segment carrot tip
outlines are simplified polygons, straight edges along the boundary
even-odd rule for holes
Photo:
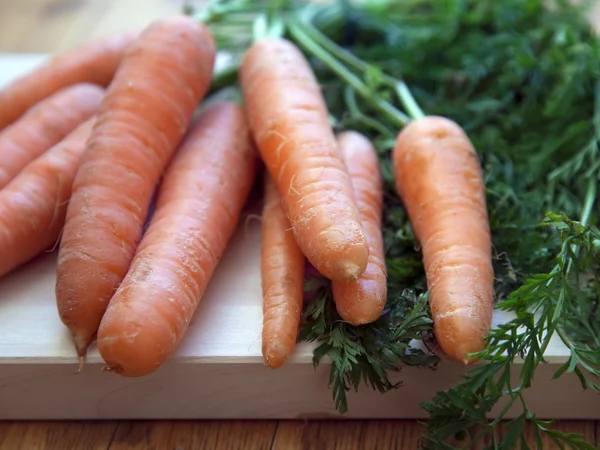
[[[88,339],[83,338],[79,335],[72,333],[72,337],[76,352],[80,359],[81,358],[85,358],[88,348],[90,344],[90,340]]]
[[[268,348],[264,353],[264,359],[265,365],[272,369],[276,369],[282,366],[286,359],[287,359],[288,355],[282,354],[275,348]]]
[[[115,365],[110,364],[106,363],[102,368],[102,371],[106,372],[110,372],[120,374],[124,373],[123,372],[123,368],[122,366],[117,364]]]
[[[362,268],[358,265],[352,262],[341,263],[345,273],[349,279],[354,281],[358,279],[363,272]]]
[[[82,372],[83,369],[85,364],[85,356],[79,356],[78,361],[78,373]]]

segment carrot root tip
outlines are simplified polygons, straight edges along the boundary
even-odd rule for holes
[[[85,363],[85,356],[79,356],[78,359],[78,373],[81,373],[84,367]]]
[[[268,348],[264,353],[264,359],[265,365],[272,369],[276,369],[282,366],[286,359],[288,355],[281,354],[276,348]]]
[[[106,364],[102,367],[102,371],[107,372],[121,373],[122,371],[122,367],[118,365],[114,365]]]
[[[350,280],[355,281],[358,279],[363,272],[362,268],[358,265],[352,262],[343,262],[342,265],[344,272]]]

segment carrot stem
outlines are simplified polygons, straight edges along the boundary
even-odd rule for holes
[[[404,107],[412,118],[415,119],[423,118],[425,115],[423,111],[420,107],[410,91],[404,80],[397,83],[395,88],[398,96]]]
[[[370,65],[354,55],[354,54],[335,43],[319,30],[311,24],[315,14],[315,9],[307,8],[303,14],[303,31],[318,44],[334,56],[344,63],[364,73],[370,69]],[[403,105],[409,114],[414,119],[422,118],[425,115],[413,96],[405,81],[398,80],[385,74],[381,74],[381,79],[383,83],[394,89]]]
[[[583,212],[580,221],[582,225],[587,226],[596,198],[597,190],[597,185],[596,187],[597,180],[591,177],[588,180],[588,184],[584,203]]]
[[[359,78],[351,72],[333,56],[308,36],[304,30],[304,26],[297,20],[293,20],[288,25],[288,29],[299,45],[318,58],[338,76],[360,94],[363,98],[369,102],[381,113],[385,115],[395,126],[402,127],[407,125],[411,122],[411,118],[380,97],[375,93]]]
[[[261,14],[255,19],[253,26],[253,44],[265,38],[271,37],[275,38],[282,37],[285,31],[284,22],[280,18],[273,16],[268,18],[267,14]]]
[[[388,138],[394,138],[394,133],[390,129],[380,122],[375,119],[364,114],[360,109],[356,100],[356,91],[349,86],[344,89],[344,99],[345,101],[351,116],[365,125],[377,131]]]

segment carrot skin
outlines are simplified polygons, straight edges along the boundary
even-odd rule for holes
[[[493,273],[491,249],[491,238],[482,173],[475,149],[461,127],[447,118],[430,116],[412,122],[398,134],[393,154],[397,190],[406,208],[416,236],[421,245],[430,296],[430,302],[436,338],[444,352],[451,358],[466,363],[474,361],[466,355],[484,349],[484,339],[491,326],[493,303]]]
[[[92,118],[77,127],[74,131],[30,164],[0,192],[0,247],[2,251],[0,258],[0,278],[33,258],[56,242],[61,232],[74,177],[78,167],[79,160],[91,131],[94,119]]]
[[[81,83],[63,89],[45,99],[26,112],[21,118],[0,132],[0,189],[4,188],[24,167],[44,152],[57,143],[71,132],[79,125],[89,119],[98,109],[104,94],[104,89],[96,85],[85,83]]]
[[[225,249],[237,226],[241,212],[255,179],[259,159],[248,130],[243,110],[235,103],[215,103],[203,111],[192,127],[165,173],[164,178],[158,190],[155,213],[140,244],[130,269],[111,301],[99,327],[97,343],[100,353],[110,370],[129,377],[143,376],[157,370],[174,352],[183,336]]]
[[[215,62],[215,42],[209,30],[193,18],[179,15],[158,20],[149,25],[129,47],[105,95],[75,179],[58,256],[56,292],[58,310],[61,319],[71,332],[78,355],[84,357],[88,347],[93,340],[108,303],[126,274],[141,237],[152,195],[161,175],[186,132],[196,107],[208,90]]]
[[[7,86],[0,90],[0,130],[17,120],[30,108],[51,95],[68,86],[86,82],[105,87],[110,83],[126,49],[135,37],[134,33],[128,32],[116,34],[89,42],[52,57],[44,63],[30,72],[16,79]]]
[[[370,141],[360,133],[353,131],[347,131],[339,134],[337,138],[341,153],[353,184],[356,201],[361,217],[363,227],[369,246],[369,261],[366,269],[357,280],[332,282],[332,291],[337,310],[342,319],[354,325],[366,324],[377,320],[381,315],[387,299],[387,275],[382,230],[383,184],[376,152]]]
[[[280,368],[294,351],[298,334],[304,295],[304,277],[306,262],[305,257],[296,242],[288,219],[282,207],[282,199],[270,175],[265,174],[264,189],[264,203],[262,215],[261,258],[261,269],[263,304],[262,353],[265,364],[272,368]]]
[[[342,280],[355,279],[365,270],[368,259],[368,245],[364,235],[349,176],[340,155],[333,131],[328,120],[327,108],[318,84],[309,64],[296,46],[285,39],[266,38],[253,45],[245,54],[239,73],[239,78],[249,122],[263,160],[283,199],[283,206],[292,226],[296,240],[308,260],[327,278]]]

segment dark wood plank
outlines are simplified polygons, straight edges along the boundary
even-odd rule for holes
[[[414,450],[418,447],[423,428],[417,421],[400,420],[323,420],[321,421],[280,421],[273,445],[272,450],[319,450],[323,449],[342,450],[375,449]]]
[[[125,421],[120,423],[109,450],[129,450],[200,449],[223,450],[269,450],[273,441],[277,427],[277,421]]]
[[[39,422],[11,422],[5,421],[0,423],[0,450],[64,450],[68,449],[87,450],[106,450],[109,446],[117,427],[117,421],[69,421],[51,422],[47,421]]]

